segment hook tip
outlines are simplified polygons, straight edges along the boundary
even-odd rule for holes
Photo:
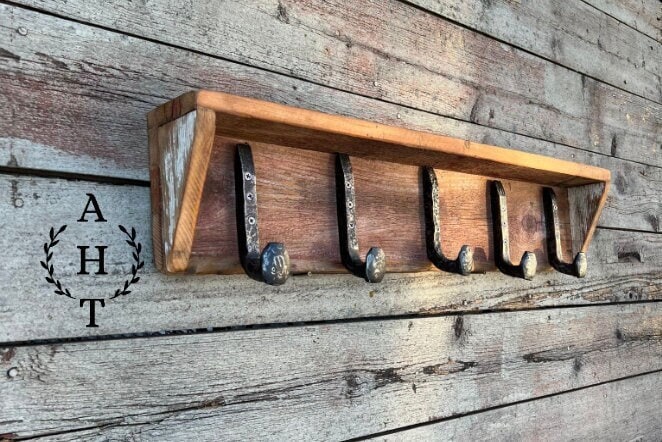
[[[369,251],[366,257],[365,269],[366,279],[368,282],[375,283],[381,282],[385,274],[386,266],[386,256],[382,249],[378,247],[372,247]]]
[[[465,276],[470,274],[474,268],[473,249],[469,246],[463,245],[458,255],[459,271],[460,274]]]
[[[536,273],[537,263],[537,259],[535,254],[527,251],[523,255],[521,261],[520,266],[522,270],[522,277],[527,280],[532,280]]]
[[[573,263],[575,271],[575,277],[582,278],[586,276],[587,270],[587,255],[583,252],[579,252],[576,256]]]
[[[285,244],[272,242],[266,245],[261,254],[261,271],[264,282],[271,285],[281,285],[289,278],[290,260],[289,255],[284,245]]]

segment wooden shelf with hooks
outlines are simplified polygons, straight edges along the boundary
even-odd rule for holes
[[[157,267],[165,273],[242,273],[238,251],[234,177],[234,157],[237,143],[249,143],[254,156],[261,244],[272,241],[284,243],[290,255],[292,273],[327,273],[346,272],[340,260],[335,188],[334,153],[351,155],[356,191],[356,225],[362,257],[372,245],[381,247],[387,256],[387,272],[411,272],[435,270],[426,255],[421,166],[434,166],[438,178],[442,250],[454,258],[464,243],[474,247],[475,272],[494,270],[489,181],[501,179],[507,195],[511,255],[517,260],[526,249],[535,252],[539,271],[548,268],[542,189],[547,185],[557,193],[563,256],[571,262],[575,252],[586,252],[608,193],[611,172],[601,168],[453,138],[210,91],[189,92],[148,113],[154,254]]]

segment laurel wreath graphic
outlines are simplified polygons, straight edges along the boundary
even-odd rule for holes
[[[41,266],[46,270],[48,274],[45,278],[48,283],[53,285],[57,288],[53,291],[57,295],[65,296],[72,299],[76,299],[71,293],[69,289],[63,286],[62,282],[55,277],[55,271],[52,262],[53,254],[52,250],[59,242],[58,236],[67,229],[67,225],[63,225],[56,231],[52,226],[49,233],[50,241],[45,243],[43,247],[46,258],[45,261],[40,261]],[[132,291],[128,288],[139,281],[138,271],[144,267],[144,262],[141,258],[142,246],[140,242],[136,241],[137,235],[135,228],[131,228],[131,233],[123,226],[119,224],[119,228],[129,239],[125,241],[130,245],[133,250],[132,255],[134,262],[131,269],[131,276],[123,282],[122,288],[116,290],[114,294],[110,299],[112,299],[130,294]]]
[[[59,243],[58,236],[67,229],[67,225],[62,225],[56,233],[52,226],[49,233],[50,242],[44,244],[43,246],[46,257],[46,261],[40,261],[41,266],[48,272],[48,276],[45,278],[47,282],[56,286],[55,294],[64,296],[75,299],[71,294],[68,288],[62,286],[61,281],[54,276],[54,267],[51,263],[53,255],[51,249]]]
[[[135,262],[132,266],[131,278],[124,281],[123,288],[121,289],[117,289],[114,294],[110,299],[130,294],[132,291],[127,289],[133,284],[137,283],[141,278],[137,276],[137,272],[144,267],[144,261],[141,260],[140,255],[142,248],[141,242],[136,242],[136,231],[132,226],[130,234],[124,226],[119,225],[119,229],[126,234],[129,239],[125,241],[134,249],[132,256]]]

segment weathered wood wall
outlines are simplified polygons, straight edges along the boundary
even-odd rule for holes
[[[662,439],[662,145],[662,42],[660,2],[593,0],[452,1],[438,0],[345,2],[245,1],[234,2],[13,0],[0,2],[0,245],[6,256],[0,263],[0,438],[185,440],[190,439],[342,439],[371,437],[389,439]],[[614,185],[589,254],[589,276],[583,281],[549,271],[528,282],[493,273],[465,278],[438,273],[388,275],[379,287],[350,276],[297,276],[282,287],[268,287],[239,276],[167,277],[156,272],[151,261],[146,112],[179,94],[195,88],[207,88],[589,163],[611,169]],[[103,309],[100,328],[85,328],[87,310],[53,295],[38,266],[47,229],[79,214],[89,192],[96,194],[110,223],[137,227],[148,264],[135,292]],[[130,264],[108,261],[110,276],[79,281],[78,292],[112,291]],[[58,257],[59,276],[75,275],[79,258],[64,253]],[[126,246],[120,236],[111,236],[110,249]],[[93,234],[80,229],[77,240]],[[62,249],[76,245],[63,238]]]

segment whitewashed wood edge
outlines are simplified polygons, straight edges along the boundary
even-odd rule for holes
[[[189,167],[197,113],[195,110],[166,125],[158,131],[158,144],[162,158],[160,181],[163,187],[162,223],[164,256],[168,256],[171,252],[175,239],[175,232],[181,209],[181,204],[184,192],[184,182],[189,173]]]
[[[662,400],[659,390],[662,383],[662,372],[657,372],[620,380],[518,404],[429,424],[369,439],[375,441],[420,441],[427,440],[480,441],[509,440],[526,441],[549,440],[629,440],[656,441],[662,433],[662,419],[660,415]]]
[[[0,432],[29,436],[50,432],[75,431],[62,437],[77,438],[76,430],[97,427],[95,436],[109,439],[138,437],[144,440],[180,440],[194,434],[197,440],[240,439],[346,439],[565,391],[628,376],[662,369],[662,304],[656,303],[378,321],[234,331],[184,336],[14,347],[3,349],[0,370],[11,375],[0,377],[3,411]]]
[[[114,120],[121,108],[123,130],[116,130],[105,136],[107,140],[115,140],[120,148],[114,161],[132,171],[135,176],[139,162],[127,155],[129,145],[145,147],[144,133],[141,144],[135,141],[137,131],[144,131],[143,115],[157,105],[194,88],[216,89],[263,99],[280,101],[324,111],[349,115],[390,124],[402,125],[409,119],[406,115],[416,103],[405,100],[400,108],[387,104],[379,93],[377,103],[354,103],[356,96],[346,94],[340,99],[331,99],[338,91],[324,87],[318,94],[305,95],[310,91],[321,87],[312,84],[254,69],[155,43],[9,6],[3,8],[11,22],[6,27],[47,30],[42,34],[35,31],[11,52],[18,61],[8,57],[7,69],[24,75],[26,71],[51,84],[49,96],[62,94],[60,82],[74,72],[83,76],[90,75],[95,89],[60,101],[74,108],[59,108],[59,112],[24,116],[19,112],[31,108],[20,104],[22,100],[41,101],[27,96],[40,93],[33,88],[16,91],[15,83],[8,83],[18,115],[37,123],[47,115],[52,126],[68,123],[59,121],[68,114],[80,111],[81,107],[90,107],[86,114],[96,116],[95,128],[103,122],[116,129]],[[618,107],[620,113],[614,114],[613,109],[603,115],[618,119],[627,118],[628,124],[599,122],[590,129],[591,142],[583,148],[647,163],[662,164],[654,154],[657,148],[642,140],[652,136],[650,131],[639,131],[633,135],[629,130],[659,117],[659,112],[652,110],[646,105],[636,106],[625,96]],[[29,150],[40,145],[54,146],[61,156],[70,158],[70,145],[63,153],[59,142],[48,137],[38,140],[31,139],[32,134],[23,136],[37,142],[25,144],[21,137],[6,137],[3,143],[12,149],[15,163],[36,162],[47,168],[53,166],[28,156]],[[586,109],[598,105],[602,97],[611,97],[594,84],[594,80],[570,81],[578,89],[576,94],[569,94],[565,80],[557,79],[553,86],[563,89],[562,96],[586,96],[589,101],[576,106],[576,110],[596,115],[604,113]],[[445,124],[452,126],[463,126],[461,122],[453,122],[453,118],[458,118],[489,126],[489,111],[500,106],[484,98],[476,99],[470,116],[450,118]],[[121,78],[104,73],[121,71],[125,69],[141,71],[147,63],[151,71],[142,76]],[[485,130],[477,126],[478,136],[467,136],[467,128],[458,128],[454,134],[444,129],[438,133],[479,141]],[[525,119],[538,118],[537,126],[549,123],[551,117],[529,111]],[[107,79],[109,84],[103,97],[104,104],[97,104],[98,90],[106,90],[99,78]],[[89,63],[103,66],[110,64],[105,71],[79,69]],[[374,118],[371,114],[383,106],[393,109],[384,115]],[[511,144],[497,142],[496,145],[524,149],[519,141]],[[553,139],[558,128],[535,137]],[[94,143],[94,136],[86,135],[80,142]],[[580,130],[574,127],[568,129],[568,135],[577,136]],[[284,84],[275,92],[271,83]],[[425,119],[435,119],[435,115],[425,112]],[[130,88],[132,95],[116,93]],[[77,30],[74,34],[65,30],[72,26]],[[90,161],[98,168],[109,166]],[[107,107],[102,113],[97,110],[98,106]],[[43,64],[43,56],[53,64]],[[52,35],[62,29],[56,40]],[[534,139],[524,143],[540,143]],[[95,48],[84,49],[93,43]],[[45,69],[48,73],[44,75],[39,73]],[[29,44],[37,47],[30,51]],[[34,53],[42,54],[35,59]]]
[[[195,329],[243,325],[405,315],[424,315],[467,311],[523,309],[566,305],[657,300],[661,298],[662,235],[599,229],[589,251],[589,271],[586,279],[578,279],[551,271],[543,272],[530,282],[509,277],[496,272],[465,277],[437,272],[409,274],[388,274],[381,285],[369,284],[350,275],[297,276],[281,287],[270,287],[243,276],[167,276],[155,270],[152,259],[149,188],[47,178],[0,176],[0,186],[14,191],[1,195],[0,210],[4,219],[0,247],[12,252],[0,265],[0,342],[10,342],[85,336]],[[44,259],[42,246],[50,229],[65,224],[69,225],[54,253],[55,272],[77,296],[110,297],[131,270],[131,251],[117,225],[136,228],[146,264],[131,294],[111,301],[96,313],[100,328],[87,328],[88,308],[80,308],[77,301],[56,296],[44,278],[46,274],[38,262]],[[78,276],[80,257],[75,245],[96,243],[101,240],[109,247],[106,260],[107,276]],[[76,223],[87,200],[86,193],[94,193],[108,223]]]

